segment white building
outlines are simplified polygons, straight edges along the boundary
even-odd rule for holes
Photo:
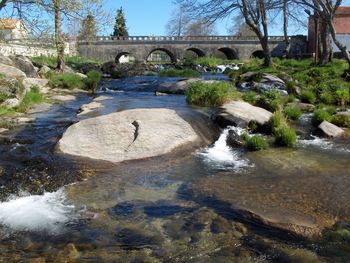
[[[27,37],[28,32],[21,20],[15,19],[0,19],[0,40],[7,40],[22,39]]]

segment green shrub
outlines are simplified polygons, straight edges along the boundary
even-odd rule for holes
[[[313,91],[309,90],[306,90],[302,91],[302,92],[300,96],[301,101],[305,103],[309,103],[314,104],[316,101],[316,96]]]
[[[297,84],[293,81],[288,81],[286,84],[286,89],[289,95],[290,94],[297,95],[298,91],[297,90]]]
[[[61,74],[54,74],[51,78],[48,84],[49,84],[50,87],[55,88],[72,89],[77,88],[81,89],[85,87],[84,78],[81,77],[73,73],[65,73]]]
[[[159,76],[164,77],[184,77],[188,78],[195,77],[199,77],[200,75],[201,74],[197,71],[190,69],[182,69],[184,70],[176,69],[164,69],[159,72]]]
[[[35,86],[33,86],[29,92],[27,92],[21,103],[17,108],[16,106],[16,110],[20,112],[24,112],[26,111],[34,105],[37,104],[41,103],[45,101],[45,97],[40,92],[39,88]]]
[[[331,120],[332,123],[338,126],[343,127],[350,128],[350,116],[348,115],[343,114],[340,114],[333,116]]]
[[[315,126],[317,126],[324,121],[330,121],[332,119],[331,115],[327,110],[323,109],[318,109],[314,111],[312,119],[312,124]]]
[[[275,131],[275,143],[280,146],[292,147],[296,144],[297,138],[297,136],[295,130],[286,126],[284,126],[277,128]]]
[[[51,68],[55,68],[57,65],[57,57],[55,56],[39,56],[35,57],[31,57],[30,59],[34,65],[41,67],[41,66],[45,65]]]
[[[188,103],[200,106],[219,106],[223,104],[228,101],[238,97],[238,94],[235,88],[230,83],[226,82],[221,82],[207,83],[198,81],[198,82],[191,83],[187,91],[186,90],[187,99]]]
[[[278,127],[285,126],[287,125],[287,122],[282,112],[280,111],[276,111],[271,118],[268,123],[268,125],[270,132],[274,132]]]
[[[320,97],[320,101],[325,104],[329,105],[334,103],[335,101],[334,97],[331,93],[326,91],[326,92],[321,93]]]
[[[283,103],[281,94],[276,90],[271,90],[264,92],[260,97],[257,102],[257,105],[265,109],[273,112],[277,111],[281,109]]]
[[[268,149],[269,145],[267,141],[263,136],[259,135],[255,135],[251,137],[246,139],[245,145],[248,150],[253,151],[258,151]]]
[[[255,92],[251,91],[248,92],[244,93],[243,92],[242,99],[245,101],[249,103],[254,105],[256,103],[257,99],[257,94]]]
[[[102,76],[100,72],[93,70],[89,72],[88,71],[87,78],[83,81],[85,81],[86,88],[93,94],[95,94],[97,87],[97,86],[100,81]]]
[[[342,87],[342,88],[337,89],[335,92],[337,100],[339,105],[343,107],[347,105],[349,103],[350,99],[349,88]]]
[[[300,120],[298,119],[302,116],[302,112],[300,108],[296,106],[288,106],[290,107],[286,107],[284,111],[287,118],[291,120]]]
[[[350,230],[345,228],[340,228],[334,231],[328,232],[326,236],[328,241],[337,242],[350,242]]]

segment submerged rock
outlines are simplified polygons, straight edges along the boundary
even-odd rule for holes
[[[322,134],[328,137],[332,137],[333,138],[341,136],[344,132],[344,130],[333,124],[326,121],[323,121],[318,127]]]
[[[232,125],[244,128],[248,127],[250,122],[254,122],[261,126],[266,124],[269,121],[273,114],[270,112],[262,108],[253,106],[247,102],[239,101],[234,101],[223,105],[220,113],[215,116],[214,115],[214,119],[222,126]]]
[[[180,146],[195,142],[200,138],[198,136],[190,125],[180,117],[177,114],[174,110],[166,109],[133,109],[94,118],[84,120],[69,127],[59,142],[58,146],[59,150],[66,154],[113,162],[119,162],[127,160],[139,159],[151,157],[168,153]]]

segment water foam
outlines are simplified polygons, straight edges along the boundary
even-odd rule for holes
[[[203,157],[204,157],[204,161],[217,168],[221,169],[225,169],[229,168],[238,171],[242,171],[244,168],[251,167],[248,160],[244,159],[241,152],[239,150],[235,150],[229,147],[226,142],[228,135],[230,130],[234,130],[239,136],[246,130],[236,127],[229,127],[223,131],[218,140],[215,142],[213,146],[207,148],[203,151],[198,154]]]
[[[0,203],[0,224],[7,227],[12,230],[19,231],[44,231],[53,234],[58,233],[64,229],[65,224],[69,222],[73,218],[74,210],[75,210],[73,205],[67,205],[66,198],[63,189],[59,190],[59,191],[51,193],[46,193],[43,195],[29,195],[9,198],[7,202]]]
[[[322,138],[315,136],[312,135],[310,140],[298,140],[298,145],[302,147],[306,147],[311,146],[319,148],[325,150],[335,150],[339,152],[350,152],[350,149],[346,148],[347,147],[342,147],[329,140],[325,138]]]

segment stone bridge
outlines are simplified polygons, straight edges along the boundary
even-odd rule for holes
[[[108,37],[98,37],[93,41],[79,41],[78,46],[78,51],[81,56],[101,60],[105,62],[110,61],[117,61],[124,55],[129,55],[139,61],[146,61],[151,54],[156,51],[163,51],[169,56],[171,61],[175,62],[183,58],[186,51],[191,51],[195,53],[200,57],[205,56],[212,56],[219,51],[223,53],[227,59],[248,59],[255,56],[259,57],[263,55],[259,40],[255,37],[214,36],[202,36],[198,37],[188,36],[179,37],[159,36],[142,36],[114,37],[110,36]],[[307,50],[307,37],[298,35],[290,37],[292,45],[291,51],[295,56],[299,56],[305,54]],[[274,36],[269,38],[271,48],[273,56],[282,56],[285,48],[284,37]]]

